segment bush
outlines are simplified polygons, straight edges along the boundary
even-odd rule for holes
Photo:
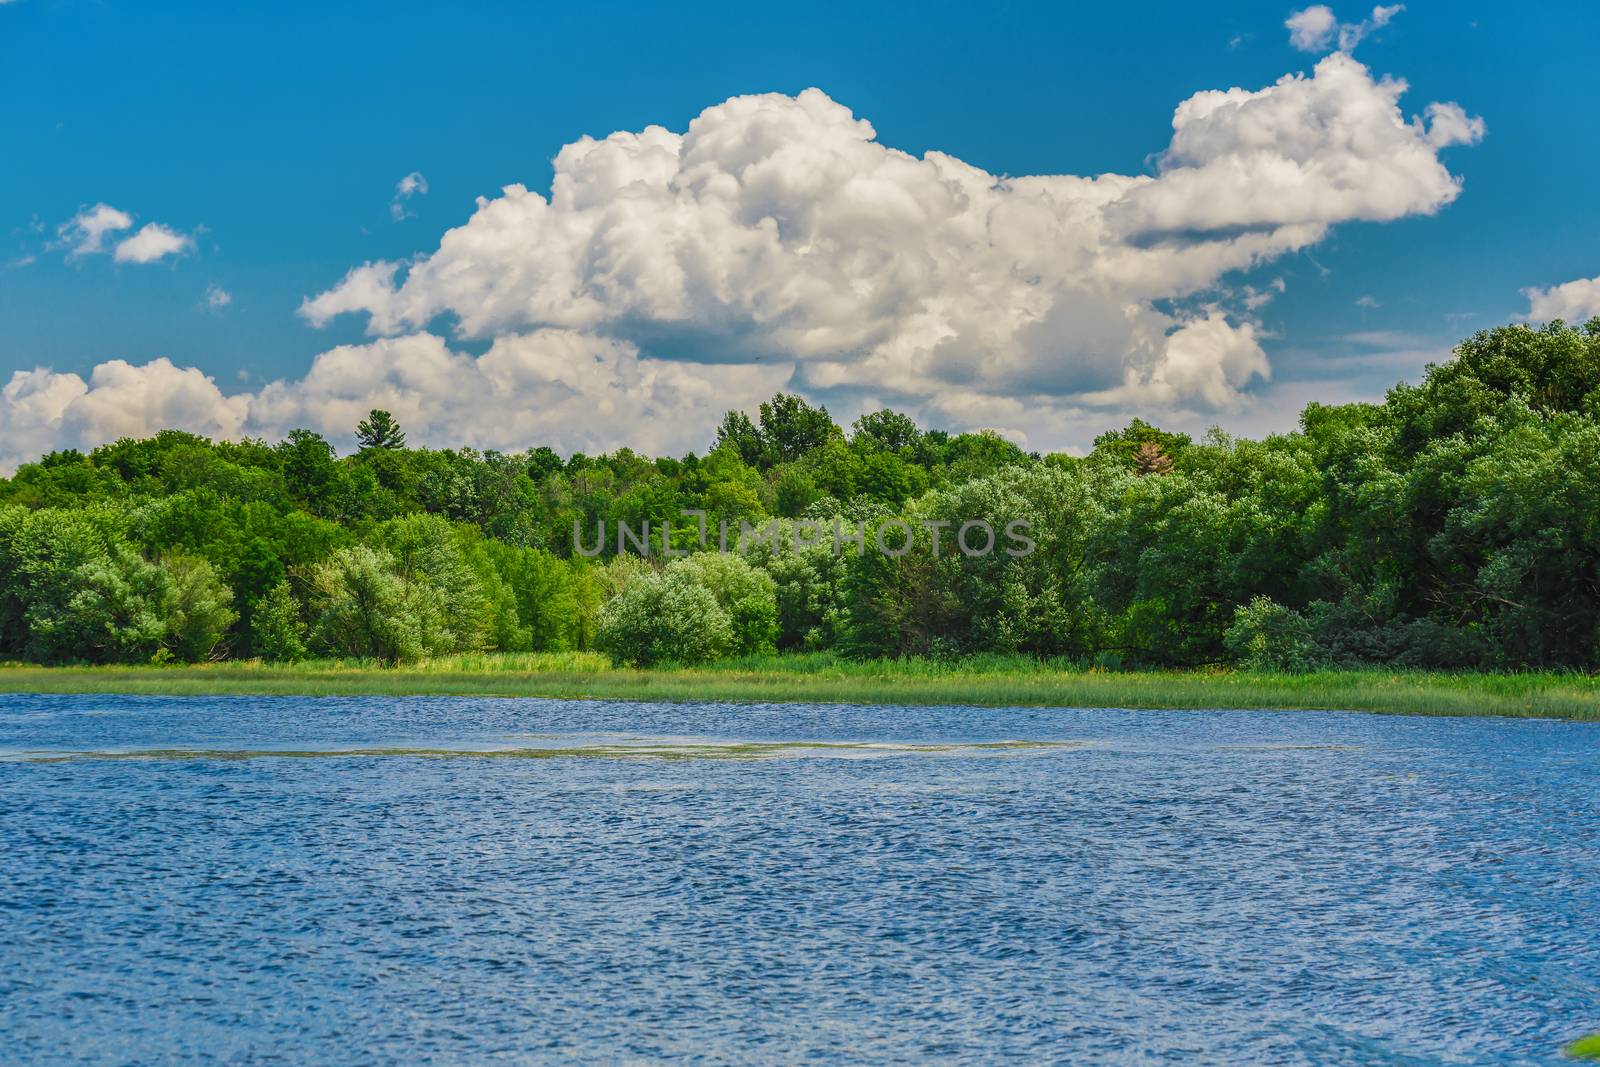
[[[1307,620],[1297,612],[1263,596],[1256,596],[1251,602],[1236,609],[1233,623],[1224,634],[1224,645],[1231,657],[1251,670],[1304,671],[1316,667],[1319,657]]]
[[[395,569],[406,589],[407,599],[416,614],[424,648],[429,653],[464,651],[482,649],[493,628],[493,601],[463,552],[458,534],[448,521],[437,515],[410,515],[387,522],[379,531],[379,544],[393,557]]]
[[[41,662],[136,662],[148,660],[168,635],[168,609],[174,597],[170,572],[142,558],[98,512],[8,509],[0,514],[0,635],[29,658]]]
[[[729,617],[712,594],[687,568],[675,567],[662,572],[639,575],[601,608],[596,645],[619,663],[646,667],[666,660],[690,665],[725,657],[735,645],[734,629]]]
[[[219,578],[210,563],[197,557],[180,555],[165,559],[162,565],[171,578],[171,596],[166,612],[168,631],[164,646],[176,657],[188,662],[196,662],[210,658],[237,617],[232,609],[233,593]]]
[[[311,572],[311,584],[319,612],[312,634],[313,643],[319,650],[333,654],[376,659],[388,663],[416,657],[430,650],[425,640],[423,614],[428,614],[417,593],[395,574],[393,556],[361,545],[341,550]]]
[[[257,604],[251,619],[251,641],[256,654],[269,661],[291,662],[305,657],[307,651],[304,639],[305,628],[300,617],[300,610],[287,582],[283,580],[270,589]]]
[[[766,654],[775,651],[778,632],[778,614],[775,581],[766,571],[753,566],[741,556],[717,553],[702,553],[675,562],[668,567],[668,573],[683,572],[712,594],[720,608],[727,614],[732,631],[732,651],[738,655]]]

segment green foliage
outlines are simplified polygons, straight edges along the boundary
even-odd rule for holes
[[[686,568],[637,575],[600,610],[596,646],[621,664],[644,666],[665,662],[696,664],[726,656],[734,646],[735,637],[730,619],[709,589],[699,583]]]
[[[280,581],[268,591],[257,605],[252,615],[250,636],[253,651],[265,660],[276,662],[290,662],[306,658],[305,626],[301,618],[301,609],[293,594],[287,581]]]
[[[389,521],[380,528],[375,539],[391,555],[396,573],[407,592],[407,600],[415,611],[424,646],[429,653],[464,651],[484,647],[486,633],[494,624],[495,604],[479,575],[469,563],[455,529],[444,518],[434,515],[411,515]],[[491,567],[486,575],[492,583],[496,577]]]
[[[1119,666],[1191,667],[1241,662],[1291,671],[1311,664],[1466,669],[1600,669],[1600,321],[1583,328],[1506,326],[1465,340],[1454,359],[1376,404],[1308,405],[1297,432],[1252,442],[1213,432],[1197,440],[1140,422],[1100,435],[1088,457],[1031,456],[997,434],[927,431],[890,409],[862,415],[847,438],[824,409],[784,393],[761,405],[758,419],[729,412],[708,455],[649,458],[625,449],[603,455],[409,448],[392,416],[375,410],[359,428],[360,451],[341,458],[320,435],[297,429],[279,444],[213,442],[177,431],[44,457],[0,482],[0,657],[102,663],[323,653],[393,661],[487,650],[533,654],[606,647],[633,663],[806,650],[865,656],[1016,654]],[[742,525],[763,529],[777,518],[782,543],[754,546],[748,559],[718,558],[719,541],[734,549]],[[998,542],[990,553],[964,556],[955,542],[962,525],[987,521]],[[648,529],[652,561],[617,554],[617,524]],[[833,548],[833,521],[852,531],[866,523],[867,551]],[[1022,523],[1031,552],[1012,552],[1011,522]],[[901,555],[884,556],[871,544],[880,529]]]
[[[741,556],[706,553],[672,563],[667,569],[673,573],[683,573],[711,593],[717,605],[727,615],[732,636],[730,650],[737,655],[767,654],[775,651],[778,626],[775,581],[765,570],[754,567]]]
[[[368,417],[359,423],[356,430],[357,441],[361,450],[395,450],[404,448],[406,439],[404,433],[388,411],[375,409],[370,412]]]
[[[1251,670],[1285,671],[1302,671],[1311,669],[1316,664],[1317,656],[1309,625],[1302,615],[1263,596],[1256,596],[1251,602],[1236,609],[1233,622],[1224,635],[1224,644],[1231,657],[1241,665]]]
[[[600,611],[596,646],[619,662],[644,666],[660,662],[698,663],[728,655],[766,654],[774,651],[779,628],[775,583],[770,575],[737,555],[704,553],[677,560],[659,571],[623,556],[607,568],[606,583],[614,590]]]
[[[311,571],[310,581],[316,619],[311,634],[312,649],[325,653],[363,657],[391,663],[424,655],[438,655],[480,648],[491,622],[492,603],[466,559],[449,524],[432,515],[392,521],[379,531],[380,549],[362,545],[342,549]]]
[[[766,457],[766,443],[760,431],[746,414],[740,411],[728,411],[717,431],[715,445],[717,449],[728,448],[745,463],[754,466],[760,465]]]
[[[1160,455],[1170,461],[1180,456],[1191,443],[1191,438],[1186,435],[1164,431],[1136,418],[1128,426],[1120,430],[1103,433],[1094,439],[1091,459],[1135,470],[1139,468],[1141,455],[1151,456]]]
[[[1563,1054],[1570,1059],[1586,1061],[1600,1061],[1600,1033],[1595,1033],[1577,1039],[1567,1044],[1563,1050]]]
[[[921,431],[909,416],[888,409],[862,415],[853,425],[852,444],[899,453],[913,453],[922,438]]]
[[[842,434],[828,413],[825,407],[813,407],[795,394],[777,393],[771,400],[760,405],[760,433],[768,463],[792,462]]]
[[[164,606],[168,632],[165,645],[175,657],[188,662],[198,662],[212,657],[238,615],[232,608],[233,592],[220,580],[210,562],[198,557],[174,554],[161,561],[171,580],[171,600]]]
[[[278,445],[275,450],[287,490],[299,500],[313,506],[326,499],[328,490],[338,476],[333,447],[319,435],[303,429],[291,430],[285,440]]]
[[[174,583],[168,571],[142,557],[127,543],[114,521],[101,512],[48,510],[33,512],[10,508],[0,514],[0,626],[10,647],[37,662],[134,662],[149,659],[168,637]]]
[[[388,663],[419,656],[430,650],[425,643],[423,614],[430,614],[431,605],[417,603],[418,597],[395,573],[395,561],[389,553],[361,545],[340,550],[311,571],[310,584],[317,617],[312,629],[312,647],[322,653],[368,658]]]

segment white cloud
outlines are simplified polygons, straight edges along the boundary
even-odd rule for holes
[[[132,215],[104,203],[99,203],[91,207],[85,208],[57,230],[62,243],[67,249],[70,257],[79,257],[105,252],[105,243],[108,235],[130,229],[133,224]]]
[[[1132,234],[1243,231],[1257,242],[1253,249],[1262,258],[1316,242],[1330,224],[1353,220],[1386,221],[1417,213],[1432,213],[1455,198],[1461,186],[1438,159],[1437,150],[1458,143],[1474,143],[1484,135],[1482,119],[1468,119],[1456,104],[1430,104],[1423,119],[1402,122],[1397,102],[1408,86],[1401,79],[1373,79],[1366,68],[1345,54],[1335,52],[1318,63],[1314,77],[1287,76],[1257,93],[1239,89],[1201,92],[1179,105],[1174,118],[1174,135],[1156,179],[1130,188],[1108,212]]]
[[[144,437],[164,428],[180,428],[213,437],[238,438],[244,428],[249,396],[224,397],[213,380],[195,368],[180,368],[162,357],[138,367],[118,359],[97,365],[87,383],[79,375],[56,373],[44,368],[16,372],[0,393],[0,472],[10,471],[17,463],[35,458],[44,451],[63,448],[89,448],[123,437]]]
[[[219,285],[211,282],[207,287],[203,297],[205,309],[215,312],[219,312],[231,305],[233,299],[231,294]]]
[[[1416,119],[1412,121],[1419,130],[1426,126],[1426,142],[1436,150],[1458,144],[1474,144],[1481,141],[1486,131],[1484,120],[1480,117],[1468,116],[1460,106],[1454,103],[1430,103],[1425,110],[1426,122]]]
[[[1331,9],[1325,5],[1314,5],[1292,13],[1284,24],[1290,32],[1290,44],[1300,51],[1316,53],[1326,51],[1336,44],[1338,51],[1349,53],[1366,37],[1373,32],[1386,26],[1404,9],[1404,5],[1375,6],[1368,17],[1356,23],[1340,23]]]
[[[272,383],[250,399],[250,424],[261,432],[276,434],[304,425],[342,440],[372,407],[390,410],[418,443],[459,444],[468,438],[479,447],[519,450],[540,442],[566,450],[607,450],[624,443],[656,453],[705,447],[705,437],[731,402],[770,395],[788,379],[787,367],[713,366],[640,358],[631,343],[564,330],[544,330],[498,338],[481,358],[453,351],[440,337],[423,333],[380,339],[369,344],[341,346],[319,355],[304,379]]]
[[[258,391],[224,395],[212,378],[193,368],[179,368],[163,357],[140,366],[117,360],[97,365],[89,380],[43,368],[16,372],[0,392],[0,476],[54,448],[90,448],[125,436],[142,437],[169,426],[228,440],[248,434],[279,438],[295,427],[311,428],[336,441],[347,441],[357,422],[376,406],[394,412],[414,444],[460,445],[519,450],[540,442],[567,451],[612,449],[623,443],[662,455],[707,445],[707,435],[730,405],[766,397],[782,387],[791,373],[787,366],[715,366],[641,358],[631,344],[561,329],[500,337],[481,358],[452,350],[443,339],[425,332],[336,347],[319,355],[303,378],[270,382]]]
[[[1292,13],[1284,24],[1290,30],[1290,43],[1298,50],[1310,52],[1324,51],[1332,41],[1337,31],[1337,20],[1330,8],[1324,5],[1316,5]]]
[[[364,312],[385,323],[393,321],[389,306],[394,294],[394,278],[401,264],[387,261],[377,261],[351,270],[338,286],[302,303],[299,313],[313,325],[319,327],[341,314]]]
[[[156,262],[169,255],[178,255],[193,250],[193,239],[159,223],[149,223],[131,235],[115,243],[114,248],[108,248],[108,238],[134,228],[134,217],[128,213],[104,203],[100,203],[87,207],[58,228],[59,247],[65,247],[69,258],[78,258],[112,251],[115,261],[142,264]]]
[[[1600,316],[1600,277],[1576,280],[1548,288],[1527,288],[1522,293],[1530,300],[1530,307],[1526,317],[1531,321],[1542,322],[1558,319],[1571,323],[1583,323],[1592,318]]]
[[[158,223],[148,223],[133,235],[117,244],[114,255],[115,261],[142,264],[156,262],[170,255],[180,255],[192,250],[193,239]]]
[[[372,342],[326,351],[306,375],[212,403],[241,417],[242,432],[274,434],[298,424],[344,437],[370,406],[393,409],[417,442],[515,448],[546,442],[590,450],[626,444],[667,451],[704,447],[717,414],[789,387],[823,400],[843,419],[867,404],[888,403],[952,428],[997,427],[1040,448],[1056,447],[1134,410],[1150,418],[1188,421],[1247,411],[1270,371],[1257,312],[1283,284],[1241,285],[1236,273],[1313,246],[1337,223],[1434,213],[1457,196],[1461,185],[1438,159],[1439,148],[1480,138],[1483,129],[1452,104],[1411,120],[1399,108],[1404,82],[1374,77],[1344,53],[1262,89],[1199,93],[1176,107],[1171,140],[1152,174],[998,176],[937,151],[918,157],[880,145],[871,125],[818,91],[736,97],[702,112],[681,135],[657,126],[576,141],[558,153],[549,197],[510,185],[414,262],[368,262],[301,306],[315,326],[343,314],[363,314]],[[442,329],[487,346],[476,358],[446,342]]]
[[[428,182],[420,172],[413,171],[405,176],[397,183],[395,192],[390,203],[391,217],[397,222],[409,217],[411,213],[405,208],[405,202],[414,196],[427,194],[429,190]]]
[[[305,303],[302,314],[315,325],[349,312],[365,314],[375,336],[418,331],[446,315],[469,340],[553,327],[630,341],[650,356],[720,363],[793,361],[797,385],[836,396],[866,393],[915,406],[953,390],[980,409],[983,395],[1078,403],[1109,392],[1214,408],[1236,403],[1260,359],[1216,365],[1220,378],[1163,369],[1195,354],[1170,348],[1184,326],[1201,320],[1252,345],[1257,335],[1244,311],[1180,309],[1231,273],[1313,244],[1335,223],[1434,212],[1458,195],[1459,183],[1437,158],[1437,148],[1477,134],[1401,115],[1402,81],[1375,78],[1342,53],[1322,60],[1312,77],[1289,76],[1264,89],[1199,93],[1180,105],[1156,175],[998,177],[939,152],[916,158],[878,144],[871,126],[819,92],[735,98],[703,112],[682,135],[657,127],[569,144],[557,155],[550,198],[513,184],[444,236],[437,250],[411,264],[368,263]]]
[[[20,463],[35,459],[44,453],[67,445],[61,424],[62,416],[71,403],[86,390],[85,382],[77,375],[56,373],[42,367],[29,371],[16,371],[0,392],[0,475],[10,474]]]

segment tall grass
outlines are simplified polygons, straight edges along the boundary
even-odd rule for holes
[[[1570,673],[1441,673],[1371,670],[1287,674],[1229,671],[1099,671],[1067,663],[1019,656],[988,655],[948,661],[923,659],[849,661],[828,653],[747,658],[699,668],[621,669],[594,653],[482,653],[440,657],[392,668],[362,660],[316,660],[287,665],[246,661],[175,667],[41,667],[18,664],[0,666],[0,691],[72,693],[100,692],[175,695],[468,695],[676,701],[801,702],[940,705],[1172,708],[1342,709],[1404,714],[1537,716],[1600,720],[1600,678]]]

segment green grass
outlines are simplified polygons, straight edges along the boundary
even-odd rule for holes
[[[1342,709],[1402,714],[1534,716],[1600,720],[1600,678],[1570,673],[1457,674],[1372,670],[1282,674],[1224,671],[1099,671],[1022,657],[986,656],[953,661],[909,660],[846,661],[829,654],[765,656],[698,668],[618,669],[594,653],[460,655],[386,668],[370,662],[325,660],[270,666],[253,661],[165,667],[42,667],[18,664],[0,665],[0,691],[51,693],[119,693],[173,695],[472,695],[668,701],[811,702],[901,705],[1056,706],[1069,707]]]

